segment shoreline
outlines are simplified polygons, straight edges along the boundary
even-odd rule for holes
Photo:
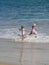
[[[4,62],[0,62],[0,65],[18,65],[16,64],[8,63]]]
[[[41,40],[39,41],[35,39],[33,40],[32,38],[32,41],[30,40],[31,41],[27,40],[23,39],[25,40],[19,40],[12,38],[0,38],[1,39],[5,41],[11,41],[21,43],[21,42],[26,43],[49,43],[49,41],[48,40],[44,41],[46,40]]]

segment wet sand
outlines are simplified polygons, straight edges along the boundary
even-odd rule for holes
[[[17,64],[6,63],[0,62],[0,65],[15,65]]]
[[[0,38],[0,65],[49,65],[49,43],[29,43],[17,42],[11,39],[6,39]]]

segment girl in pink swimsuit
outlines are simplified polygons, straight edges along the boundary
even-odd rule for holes
[[[37,35],[36,26],[36,25],[35,23],[32,27],[32,29],[30,33],[30,34]]]

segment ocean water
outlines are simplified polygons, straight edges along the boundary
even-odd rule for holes
[[[27,27],[27,29],[26,33],[30,33],[31,27],[33,24],[34,23],[38,24],[37,25],[38,30],[37,28],[37,30],[38,34],[45,35],[49,35],[49,0],[0,0],[0,37],[15,37],[19,35],[20,33],[19,29],[22,24],[26,29]]]

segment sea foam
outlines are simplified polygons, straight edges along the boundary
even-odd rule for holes
[[[13,39],[16,41],[22,41],[22,39],[21,32],[20,33],[19,28],[6,28],[8,29],[4,28],[6,29],[0,29],[0,38],[4,38]],[[26,37],[23,41],[25,42],[49,42],[49,36],[44,34],[45,33],[39,33],[38,32],[37,37],[33,35],[26,34]],[[30,33],[29,31],[28,33]]]

